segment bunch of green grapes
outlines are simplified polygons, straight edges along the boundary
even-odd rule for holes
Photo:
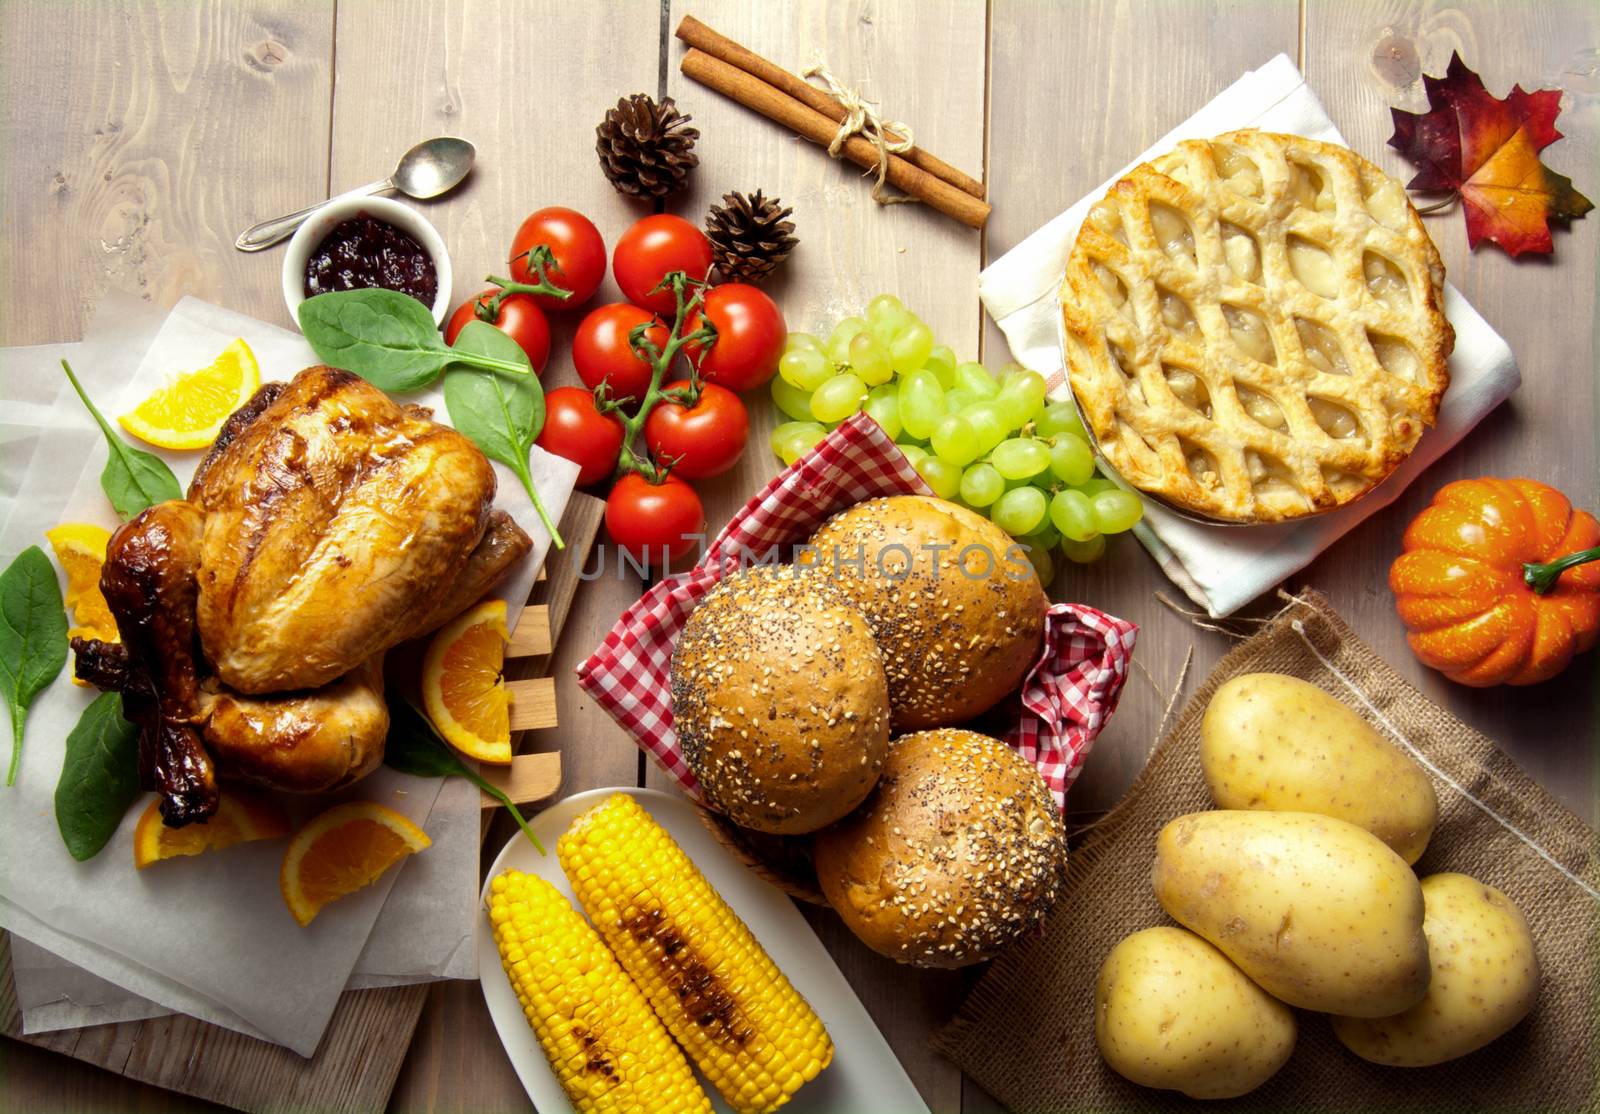
[[[894,439],[935,493],[985,515],[1025,546],[1045,583],[1053,577],[1053,550],[1078,563],[1093,562],[1105,552],[1105,535],[1128,531],[1143,515],[1141,499],[1099,475],[1084,429],[1071,402],[1050,402],[1043,376],[1012,363],[996,379],[979,362],[963,361],[893,295],[872,298],[863,316],[849,316],[837,324],[825,341],[807,333],[791,333],[770,390],[778,409],[791,420],[773,430],[770,447],[785,464],[791,464],[849,416],[863,409]]]

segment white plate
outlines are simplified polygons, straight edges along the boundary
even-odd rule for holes
[[[798,1092],[783,1110],[797,1114],[847,1111],[926,1114],[927,1107],[872,1020],[813,931],[786,895],[755,876],[706,830],[687,801],[651,789],[595,789],[563,799],[532,820],[529,826],[550,853],[543,858],[519,831],[501,851],[485,882],[482,897],[486,902],[491,879],[510,868],[545,878],[570,900],[574,896],[555,855],[556,841],[577,815],[619,791],[630,794],[669,833],[743,921],[822,1020],[836,1048],[832,1064]],[[485,905],[478,918],[478,947],[482,990],[497,1031],[518,1076],[540,1114],[569,1114],[574,1108],[554,1076],[500,964]],[[716,1110],[725,1114],[730,1109],[696,1071]]]

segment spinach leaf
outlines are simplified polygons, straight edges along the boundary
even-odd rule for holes
[[[54,798],[55,816],[63,841],[75,860],[84,861],[94,857],[114,835],[130,805],[139,797],[138,766],[139,729],[124,718],[120,693],[104,693],[91,703],[67,738],[63,767]]]
[[[0,691],[9,707],[12,732],[12,751],[5,785],[13,785],[18,768],[27,710],[35,696],[55,679],[65,664],[68,646],[68,630],[63,600],[53,565],[38,546],[31,546],[20,553],[0,575]]]
[[[102,488],[118,514],[125,520],[154,504],[183,497],[182,489],[169,467],[160,458],[131,446],[114,432],[106,420],[90,400],[67,362],[62,360],[62,367],[78,396],[101,429],[108,444],[109,456],[101,477]]]
[[[529,486],[527,455],[544,422],[544,398],[537,378],[530,375],[515,378],[458,363],[446,371],[442,390],[454,428],[475,442],[488,456],[510,466]],[[473,320],[464,327],[457,339],[455,352],[459,355],[482,353],[520,361],[531,369],[525,354],[513,338],[488,323]]]
[[[524,352],[514,339],[490,324],[477,320],[469,322],[458,335],[453,353],[460,360],[482,357],[521,365],[528,373],[515,377],[458,362],[444,372],[443,393],[452,424],[488,456],[510,467],[521,481],[558,549],[564,546],[535,489],[528,463],[529,453],[543,427],[546,415],[543,391]]]
[[[429,385],[451,362],[462,361],[486,369],[535,378],[525,356],[516,362],[486,352],[461,354],[446,345],[427,307],[410,296],[380,287],[320,294],[301,302],[297,316],[304,336],[319,358],[328,364],[353,372],[385,391],[406,392]]]
[[[518,809],[505,793],[485,780],[473,769],[462,761],[439,737],[425,715],[407,699],[389,701],[390,725],[384,756],[385,764],[400,772],[420,777],[463,776],[507,809],[527,837],[543,856],[546,852]]]

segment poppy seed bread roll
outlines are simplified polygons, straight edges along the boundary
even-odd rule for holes
[[[861,809],[816,835],[814,860],[821,889],[848,927],[872,949],[897,961],[923,967],[958,967],[990,959],[1015,940],[1043,925],[1065,881],[1066,835],[1054,798],[1035,767],[1003,742],[965,729],[940,729],[902,736],[891,742],[878,784]]]
[[[834,582],[863,614],[879,646],[888,680],[892,727],[896,733],[963,723],[988,710],[1019,685],[1040,653],[1048,600],[1024,549],[990,521],[952,502],[924,496],[895,496],[862,502],[830,518],[816,531],[802,560]]]
[[[672,658],[671,681],[674,724],[687,762],[699,780],[707,805],[745,827],[782,836],[814,831],[849,813],[866,797],[877,780],[887,746],[889,727],[887,685],[881,658],[865,620],[827,580],[787,565],[732,572],[711,589],[688,619]]]

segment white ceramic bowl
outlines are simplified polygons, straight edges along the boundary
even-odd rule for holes
[[[292,319],[298,320],[298,307],[305,300],[304,285],[306,267],[310,255],[338,223],[364,213],[398,227],[413,237],[431,256],[436,270],[437,290],[431,310],[436,324],[442,324],[452,296],[452,268],[443,240],[432,224],[413,208],[390,198],[370,196],[334,198],[318,209],[302,224],[289,241],[282,268],[282,287],[285,303]]]

